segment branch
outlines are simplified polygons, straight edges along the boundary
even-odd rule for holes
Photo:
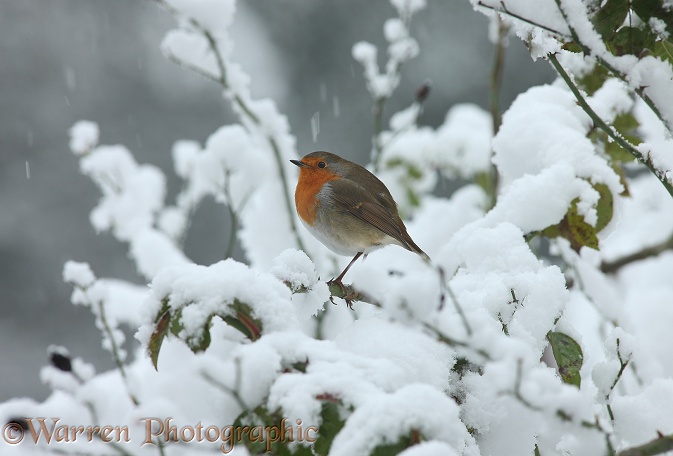
[[[501,1],[501,9],[485,4],[481,1],[477,3],[477,6],[482,7],[486,9],[491,10],[497,13],[503,14],[542,29],[554,34],[564,37],[568,37],[568,35],[543,25],[539,24],[512,12],[507,9],[505,4]]]
[[[99,316],[102,326],[103,331],[105,331],[110,344],[110,350],[116,365],[125,384],[129,397],[135,406],[139,406],[139,402],[130,390],[127,376],[119,351],[113,332],[107,321],[105,314],[104,306],[102,301],[98,301],[99,312]]]
[[[666,178],[666,173],[656,168],[653,163],[649,155],[646,157],[631,144],[620,135],[610,126],[605,123],[589,105],[568,73],[563,68],[554,54],[549,54],[548,59],[575,96],[579,105],[592,120],[596,126],[602,130],[619,145],[633,155],[636,159],[647,167],[660,181],[664,186],[670,195],[673,197],[673,186]]]
[[[462,308],[459,303],[457,298],[450,287],[449,283],[445,278],[445,273],[443,267],[438,267],[436,270],[438,274],[440,282],[440,290],[442,290],[440,296],[440,304],[439,309],[441,310],[444,304],[445,298],[444,291],[448,294],[452,301],[455,309],[461,319],[466,331],[468,337],[472,335],[472,329]],[[455,275],[455,273],[451,276]]]
[[[243,411],[249,411],[250,407],[245,402],[240,394],[242,375],[242,367],[240,358],[236,357],[234,360],[235,366],[236,364],[235,384],[233,388],[226,385],[218,379],[211,376],[208,372],[202,371],[201,374],[204,379],[212,385],[223,391],[232,397]]]
[[[602,262],[600,268],[603,273],[615,273],[621,268],[631,263],[659,255],[665,251],[673,248],[673,235],[668,239],[661,243],[630,254],[611,262],[605,261]]]
[[[665,435],[659,434],[658,438],[640,446],[620,451],[617,456],[651,456],[661,454],[673,450],[673,435]]]
[[[427,323],[423,323],[423,327],[432,332],[435,337],[441,342],[452,347],[457,347],[471,350],[483,357],[486,360],[490,360],[492,359],[488,353],[482,349],[472,347],[466,342],[455,339],[442,333],[441,331]]]
[[[609,401],[610,397],[615,388],[617,384],[621,378],[625,370],[628,366],[630,361],[630,357],[624,361],[619,350],[620,346],[620,340],[618,339],[616,340],[617,350],[617,356],[620,363],[620,368],[606,396],[606,401]],[[614,416],[610,402],[607,403],[607,408],[610,418],[614,423]]]
[[[582,42],[570,22],[561,4],[561,0],[556,0],[557,6],[566,23],[569,28],[573,40],[582,50],[583,54],[593,56],[597,62],[609,71],[615,76],[628,84],[627,79],[625,74],[619,71],[602,57],[594,53],[591,48],[590,48]],[[638,95],[648,106],[662,122],[669,133],[673,133],[668,124],[664,119],[661,113],[652,100],[645,92],[643,87],[639,87],[634,89],[633,89]]]
[[[330,300],[334,304],[333,298],[336,297],[345,300],[348,307],[352,310],[352,303],[359,301],[368,303],[380,308],[383,306],[380,303],[365,293],[357,290],[353,286],[335,282],[332,280],[327,283],[330,293]]]

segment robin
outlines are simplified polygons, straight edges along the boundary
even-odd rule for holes
[[[386,245],[396,244],[421,256],[428,263],[430,259],[412,239],[399,215],[396,204],[387,187],[373,174],[363,167],[329,152],[317,151],[304,156],[301,160],[289,160],[301,169],[295,193],[296,210],[301,220],[310,233],[336,254],[347,256],[355,256],[337,278],[330,281],[345,289],[342,280],[349,269],[358,258]]]

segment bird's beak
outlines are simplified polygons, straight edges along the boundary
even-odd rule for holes
[[[309,165],[299,160],[290,160],[290,162],[291,162],[297,166],[301,168],[302,167],[308,167]]]

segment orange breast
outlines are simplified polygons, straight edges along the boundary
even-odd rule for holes
[[[297,211],[299,215],[304,221],[310,225],[314,224],[318,207],[318,200],[317,196],[325,183],[338,178],[336,174],[330,173],[323,170],[319,170],[308,168],[301,168],[298,182],[295,193],[295,202]]]

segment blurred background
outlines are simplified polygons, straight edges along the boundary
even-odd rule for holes
[[[42,401],[50,392],[39,380],[40,367],[47,363],[46,348],[51,344],[63,345],[101,370],[112,368],[110,356],[101,348],[100,335],[88,310],[69,304],[70,287],[62,282],[61,271],[65,260],[89,261],[98,277],[115,277],[143,283],[126,256],[126,246],[118,244],[108,233],[96,234],[88,220],[100,194],[91,181],[79,174],[77,158],[68,150],[68,129],[80,118],[99,123],[102,144],[123,144],[133,151],[138,162],[158,165],[169,177],[169,202],[180,184],[172,172],[171,147],[176,140],[193,139],[203,143],[220,125],[236,122],[217,85],[167,61],[160,52],[161,37],[175,24],[171,15],[148,0],[0,0],[0,401],[25,395]],[[362,39],[378,45],[380,60],[385,56],[382,24],[396,13],[387,0],[240,0],[233,32],[236,59],[251,76],[254,97],[272,97],[288,118],[297,141],[298,155],[319,149],[329,150],[365,164],[369,156],[373,125],[372,102],[364,83],[361,66],[351,58],[351,46]],[[420,123],[437,127],[453,104],[469,102],[487,108],[489,75],[493,58],[488,19],[473,10],[468,1],[427,0],[429,5],[412,21],[412,33],[419,42],[422,54],[402,69],[402,84],[386,108],[386,117],[412,102],[416,88],[429,78],[433,86]],[[210,264],[223,258],[227,240],[228,221],[224,207],[206,201],[197,212],[186,242],[186,253],[197,263]],[[532,62],[522,42],[513,38],[506,57],[502,99],[503,110],[526,88],[553,80],[554,74],[545,62]],[[319,112],[319,133],[313,141],[311,118]],[[244,259],[239,249],[236,258]]]

